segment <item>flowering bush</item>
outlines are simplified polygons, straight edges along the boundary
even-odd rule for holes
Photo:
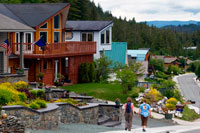
[[[178,101],[176,100],[178,99],[171,97],[173,98],[168,99],[166,102],[166,103],[176,105]]]
[[[21,100],[19,99],[23,97],[25,100],[25,97],[22,93],[17,91],[18,90],[15,90],[12,84],[7,82],[5,83],[0,84],[0,105],[5,105],[10,102],[16,102]]]
[[[157,102],[163,98],[161,97],[163,97],[159,91],[151,87],[150,89],[151,90],[146,93],[145,94],[145,99],[150,103]]]
[[[14,88],[17,89],[22,89],[29,88],[29,87],[28,83],[27,83],[23,81],[17,81],[19,82],[15,83]]]

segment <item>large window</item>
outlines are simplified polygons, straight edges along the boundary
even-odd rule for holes
[[[48,41],[46,40],[48,40],[47,36],[48,38],[47,32],[40,32],[40,38],[41,36],[43,40],[46,44]]]
[[[93,41],[93,33],[89,32],[87,33],[88,32],[84,32],[83,34],[82,32],[81,41]]]
[[[54,42],[56,43],[60,42],[60,32],[54,32]]]
[[[20,43],[20,33],[18,31],[16,34],[16,42],[15,40],[16,43]]]
[[[60,27],[60,15],[58,15],[54,17],[54,28],[59,29]]]
[[[23,42],[28,43],[32,43],[32,34],[30,33],[25,33],[25,41]]]
[[[101,32],[101,44],[110,44],[111,42],[111,38],[110,29],[106,30]]]

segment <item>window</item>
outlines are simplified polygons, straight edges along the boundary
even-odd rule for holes
[[[54,28],[59,29],[60,27],[60,15],[58,15],[54,17]]]
[[[93,33],[82,33],[82,39],[81,37],[82,41],[93,41]]]
[[[32,41],[31,36],[32,38],[31,33],[25,33],[25,43],[32,43]]]
[[[110,44],[111,43],[110,40],[111,38],[110,33],[110,29],[106,30],[101,33],[101,44]]]
[[[73,37],[73,36],[72,32],[65,32],[65,40],[72,39]]]
[[[55,43],[60,42],[60,32],[54,32],[54,41]]]
[[[106,30],[106,43],[109,44],[110,42],[110,30]]]
[[[3,52],[0,52],[0,73],[3,73],[4,69],[3,71],[4,66],[3,61],[4,63],[3,56]]]
[[[19,43],[20,43],[20,33],[18,32],[16,32],[16,41],[14,42]]]
[[[105,42],[105,33],[103,31],[101,34],[101,44],[104,44]]]
[[[48,61],[46,60],[44,60],[43,69],[48,69]]]
[[[49,42],[46,40],[48,40],[47,36],[47,32],[40,32],[40,38],[42,36],[43,41],[46,43]]]
[[[39,28],[41,29],[47,29],[48,27],[48,23],[46,23]]]

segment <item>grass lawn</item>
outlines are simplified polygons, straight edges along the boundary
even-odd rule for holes
[[[118,98],[120,99],[122,103],[125,103],[128,96],[128,94],[122,94],[122,89],[121,85],[117,84],[111,84],[95,83],[88,83],[84,84],[76,84],[71,86],[63,87],[64,89],[78,93],[85,93],[89,96],[92,96],[96,98],[107,100],[114,101],[115,101],[117,97]]]

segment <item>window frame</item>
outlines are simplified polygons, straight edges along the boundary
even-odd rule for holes
[[[81,38],[81,41],[86,42],[90,42],[94,41],[94,32],[81,32],[81,36],[80,34]],[[82,38],[82,34],[86,34],[86,41],[83,41]],[[88,41],[88,35],[91,34],[92,34],[92,41]]]
[[[111,27],[109,27],[100,32],[100,35],[101,45],[111,45],[112,39],[112,33],[111,35],[112,31]],[[104,43],[102,43],[102,34],[104,34]],[[107,39],[107,32],[108,30],[109,37],[108,41]],[[107,43],[108,42],[110,43]]]
[[[48,31],[40,31],[39,34],[39,39],[41,37],[40,33],[42,32],[46,32],[47,34],[47,39],[46,37],[47,41],[47,42],[44,43],[48,44]],[[39,47],[39,50],[42,51],[41,47]]]

